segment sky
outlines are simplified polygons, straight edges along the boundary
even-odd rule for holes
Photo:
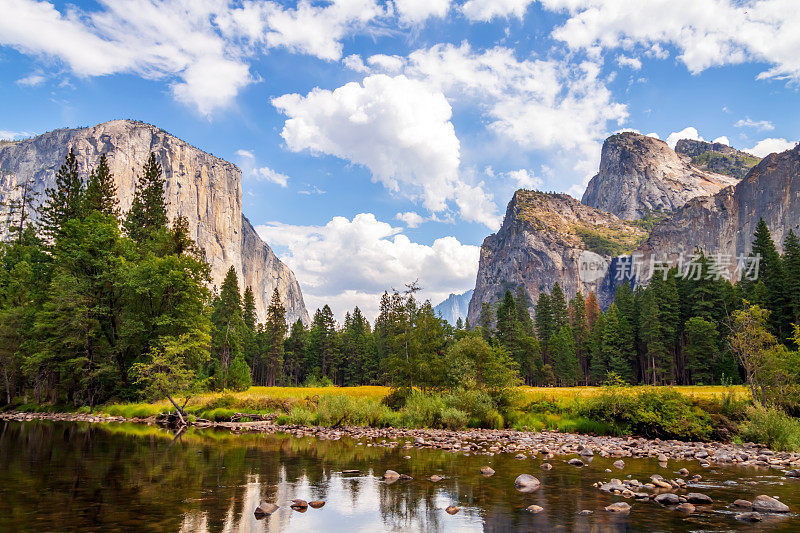
[[[381,293],[416,280],[433,304],[474,287],[481,241],[499,228],[507,203],[518,187],[563,192],[579,198],[598,166],[603,139],[617,131],[632,130],[657,136],[673,145],[680,138],[717,140],[760,156],[791,148],[800,137],[800,3],[796,0],[339,0],[328,1],[110,0],[72,2],[0,0],[0,138],[24,138],[58,128],[86,126],[124,117],[152,123],[204,150],[237,164],[242,170],[243,210],[267,243],[295,271],[310,312],[327,302],[339,319],[357,304],[372,319]]]

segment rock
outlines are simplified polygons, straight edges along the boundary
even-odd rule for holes
[[[525,510],[533,514],[537,514],[543,511],[543,507],[536,505],[531,505],[525,508]]]
[[[575,466],[584,466],[585,464],[581,459],[573,458],[568,461],[568,464]]]
[[[254,513],[256,517],[264,516],[268,516],[272,514],[279,509],[279,506],[273,503],[267,502],[261,502],[257,508],[255,509]]]
[[[623,470],[625,466],[625,462],[622,460],[618,460],[613,463],[613,465],[614,467],[621,470],[622,468]]]
[[[320,500],[316,500],[314,501],[310,501],[309,500],[308,505],[313,508],[316,509],[322,508],[325,504],[327,502]]]
[[[752,502],[746,500],[740,499],[738,499],[734,501],[732,505],[735,507],[742,508],[751,509],[753,505]]]
[[[713,499],[704,494],[700,493],[688,493],[685,497],[688,502],[695,504],[709,504],[713,503]]]
[[[516,456],[515,454],[515,459],[519,460],[523,460],[527,458],[524,454],[517,454]]]
[[[585,449],[580,450],[579,455],[583,457],[593,457],[594,453],[592,449],[588,447],[584,448]]]
[[[759,522],[763,520],[763,518],[761,514],[757,512],[746,512],[740,513],[735,515],[735,519],[746,522]]]
[[[443,479],[441,476],[435,475],[431,475],[433,476],[430,476],[429,480],[433,482],[438,482],[442,480]]]
[[[752,509],[759,512],[782,513],[786,513],[790,512],[789,507],[785,504],[776,499],[766,495],[758,495],[753,502]]]
[[[795,469],[793,470],[788,471],[783,474],[787,477],[800,478],[800,469]]]
[[[393,470],[386,470],[382,478],[384,480],[395,480],[400,478],[400,474]]]
[[[409,460],[407,459],[411,459],[411,456],[406,455],[405,457],[404,455],[404,459]]]
[[[341,474],[360,474],[360,470],[352,469],[348,470],[342,470]]]
[[[688,503],[682,503],[676,506],[675,510],[689,514],[695,512],[695,507],[693,504],[686,502]]]
[[[495,471],[495,470],[488,466],[484,466],[480,468],[480,473],[485,476],[490,476],[494,475]]]
[[[592,510],[584,509],[585,510],[581,510],[578,514],[580,516],[588,516],[592,514],[593,514],[593,512]]]
[[[605,507],[605,510],[609,512],[622,513],[626,513],[630,512],[631,507],[628,503],[624,502],[617,502]]]
[[[666,463],[668,462],[668,458],[666,455],[662,454],[661,454],[659,455],[658,455],[657,459],[659,463]]]
[[[543,470],[550,470],[553,468],[551,464],[545,462],[540,465],[540,468]]]
[[[680,139],[675,146],[676,153],[691,158],[691,164],[702,170],[719,174],[724,174],[739,179],[744,178],[748,171],[757,163],[759,159],[721,143],[715,143],[686,139]]]
[[[679,475],[684,476],[688,476],[690,472],[685,468],[681,468],[678,472]]]
[[[659,504],[667,506],[672,505],[676,505],[680,503],[680,498],[678,495],[671,493],[665,493],[657,495],[653,498],[655,502],[659,503]]]
[[[155,126],[132,120],[115,120],[91,127],[54,130],[30,139],[0,144],[0,205],[13,197],[16,185],[29,176],[33,178],[34,191],[42,192],[55,184],[55,174],[69,149],[74,149],[82,176],[96,168],[101,154],[105,152],[115,183],[121,211],[126,212],[131,206],[139,174],[150,153],[154,153],[163,170],[168,219],[173,220],[178,214],[187,218],[190,234],[204,253],[211,270],[212,282],[219,288],[230,266],[235,267],[241,287],[252,287],[258,317],[264,321],[273,289],[277,288],[286,311],[288,324],[301,319],[308,325],[309,319],[300,288],[293,273],[261,239],[242,212],[241,171],[233,164],[205,152]],[[43,202],[46,196],[40,193],[36,202]]]
[[[413,478],[412,476],[405,474],[400,474],[399,477],[400,480],[412,480]]]
[[[456,506],[453,505],[449,506],[444,510],[449,514],[454,515],[460,511],[460,508]]]
[[[294,499],[293,501],[292,499],[292,504],[290,506],[293,510],[301,512],[305,512],[306,511],[308,507],[308,503],[304,500],[300,499]]]
[[[529,492],[538,489],[541,483],[537,478],[528,474],[520,474],[515,480],[515,487],[520,491],[525,492]]]

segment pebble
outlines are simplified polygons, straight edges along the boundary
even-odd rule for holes
[[[543,507],[536,505],[531,505],[525,508],[525,510],[533,514],[537,514],[543,511]]]
[[[480,468],[480,473],[485,476],[490,476],[494,475],[495,471],[495,470],[488,466],[484,466]]]
[[[614,467],[621,470],[625,468],[625,462],[622,460],[618,460],[613,463],[613,465]]]
[[[256,517],[263,516],[267,516],[272,514],[279,509],[279,506],[273,503],[267,502],[261,502],[257,508],[256,508],[254,513]]]
[[[516,478],[514,483],[517,490],[523,492],[527,492],[532,491],[538,489],[541,483],[537,478],[529,474],[521,474]]]
[[[436,475],[432,475],[429,479],[430,481],[435,482],[441,481],[443,478],[440,476]]]
[[[453,515],[459,512],[460,510],[460,508],[456,506],[452,505],[450,506],[448,506],[445,510],[448,514]]]
[[[734,516],[738,520],[748,522],[759,522],[763,520],[763,518],[761,514],[757,512],[743,512],[745,513],[740,513]]]
[[[543,470],[550,470],[553,468],[551,464],[544,462],[546,463],[542,463],[540,467]]]
[[[677,506],[676,506],[675,510],[689,514],[694,513],[695,511],[695,507],[693,504],[686,502],[688,503],[682,503]]]

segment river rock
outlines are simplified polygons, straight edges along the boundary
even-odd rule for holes
[[[654,501],[662,505],[675,505],[680,503],[680,498],[678,495],[671,493],[664,493],[658,495],[654,497]]]
[[[612,504],[605,507],[605,510],[609,512],[622,513],[626,513],[630,512],[631,507],[628,503],[624,502],[617,502]]]
[[[621,470],[624,469],[625,465],[625,462],[622,460],[618,460],[613,463],[613,465],[614,467]]]
[[[748,509],[752,509],[753,504],[749,501],[741,499],[737,499],[732,504],[734,507]]]
[[[790,510],[788,506],[776,499],[766,495],[759,495],[754,499],[752,507],[754,511],[778,513],[788,513]]]
[[[676,506],[675,510],[689,514],[695,512],[695,507],[693,504],[686,502],[687,503],[682,503]]]
[[[581,467],[579,466],[584,466],[585,463],[580,459],[576,458],[573,458],[566,462],[571,465]]]
[[[256,517],[263,516],[267,516],[272,514],[279,509],[279,506],[273,503],[267,502],[261,502],[259,506],[256,508],[254,513]]]
[[[585,449],[580,450],[579,455],[583,457],[593,457],[594,453],[592,449],[588,447],[584,448]]]
[[[400,478],[400,474],[393,470],[386,470],[386,471],[383,476],[382,479],[387,480],[396,480]]]
[[[541,483],[538,479],[531,475],[527,474],[520,474],[515,480],[515,486],[519,491],[526,492],[532,491],[538,489]]]
[[[309,500],[308,505],[313,508],[316,509],[322,508],[325,504],[327,502],[320,500],[316,500],[314,501],[310,501]]]
[[[738,520],[748,522],[759,522],[763,520],[763,518],[761,514],[757,512],[743,512],[745,513],[740,513],[734,516]]]
[[[495,474],[495,470],[488,466],[482,466],[480,469],[480,473],[485,476],[491,476]]]
[[[696,504],[709,504],[713,503],[713,499],[704,494],[700,493],[688,493],[685,497],[688,502]]]
[[[543,511],[543,507],[536,505],[531,505],[525,508],[527,509],[525,510],[533,514],[537,514]]]
[[[540,468],[543,470],[550,470],[553,468],[551,464],[545,462],[540,465]]]
[[[431,475],[433,476],[430,476],[429,480],[433,482],[438,482],[442,480],[443,479],[441,476],[435,475]]]
[[[293,510],[301,512],[305,512],[306,511],[308,507],[308,503],[304,500],[300,499],[294,499],[293,501],[292,499],[292,504],[290,506]]]
[[[585,510],[581,510],[578,514],[580,516],[588,516],[592,514],[593,514],[593,512],[592,510],[584,509]]]
[[[459,512],[460,510],[460,508],[456,506],[452,505],[450,506],[448,506],[445,510],[448,514],[453,515]]]

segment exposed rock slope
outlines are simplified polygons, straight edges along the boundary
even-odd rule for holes
[[[621,218],[632,220],[642,218],[653,212],[669,212],[682,206],[692,198],[714,194],[738,181],[730,176],[703,171],[689,163],[689,158],[679,156],[663,141],[631,132],[624,132],[610,137],[604,142],[599,172],[591,179],[583,196],[582,203],[614,214]]]
[[[675,149],[677,154],[688,157],[691,164],[699,169],[710,172],[727,175],[739,179],[745,177],[749,170],[760,162],[760,158],[733,148],[725,144],[685,139],[677,141]]]
[[[591,289],[599,293],[603,271],[596,275],[596,268],[608,266],[612,257],[633,250],[647,236],[642,229],[613,215],[582,204],[568,195],[518,190],[510,202],[502,225],[498,232],[486,238],[482,246],[475,290],[469,306],[468,317],[471,325],[477,325],[483,302],[493,304],[502,298],[506,290],[516,291],[521,286],[533,303],[541,292],[549,292],[557,281],[568,295],[573,295],[579,290],[588,293]]]
[[[200,150],[154,126],[129,120],[116,120],[88,128],[56,130],[31,139],[0,144],[0,201],[16,195],[16,185],[31,178],[41,201],[45,188],[54,186],[55,173],[69,150],[74,149],[82,171],[87,174],[97,163],[101,154],[106,154],[117,185],[121,210],[126,211],[132,203],[137,176],[149,154],[153,151],[164,169],[169,218],[181,215],[188,219],[192,236],[204,251],[211,267],[214,282],[219,285],[231,264],[235,267],[243,286],[250,285],[253,289],[259,316],[263,318],[273,290],[277,286],[287,309],[287,318],[309,320],[300,288],[292,272],[258,236],[242,212],[241,171],[234,165]]]
[[[463,320],[467,318],[469,303],[475,290],[471,289],[461,294],[451,294],[443,301],[434,307],[434,312],[439,314],[450,324],[454,326],[459,318]]]

